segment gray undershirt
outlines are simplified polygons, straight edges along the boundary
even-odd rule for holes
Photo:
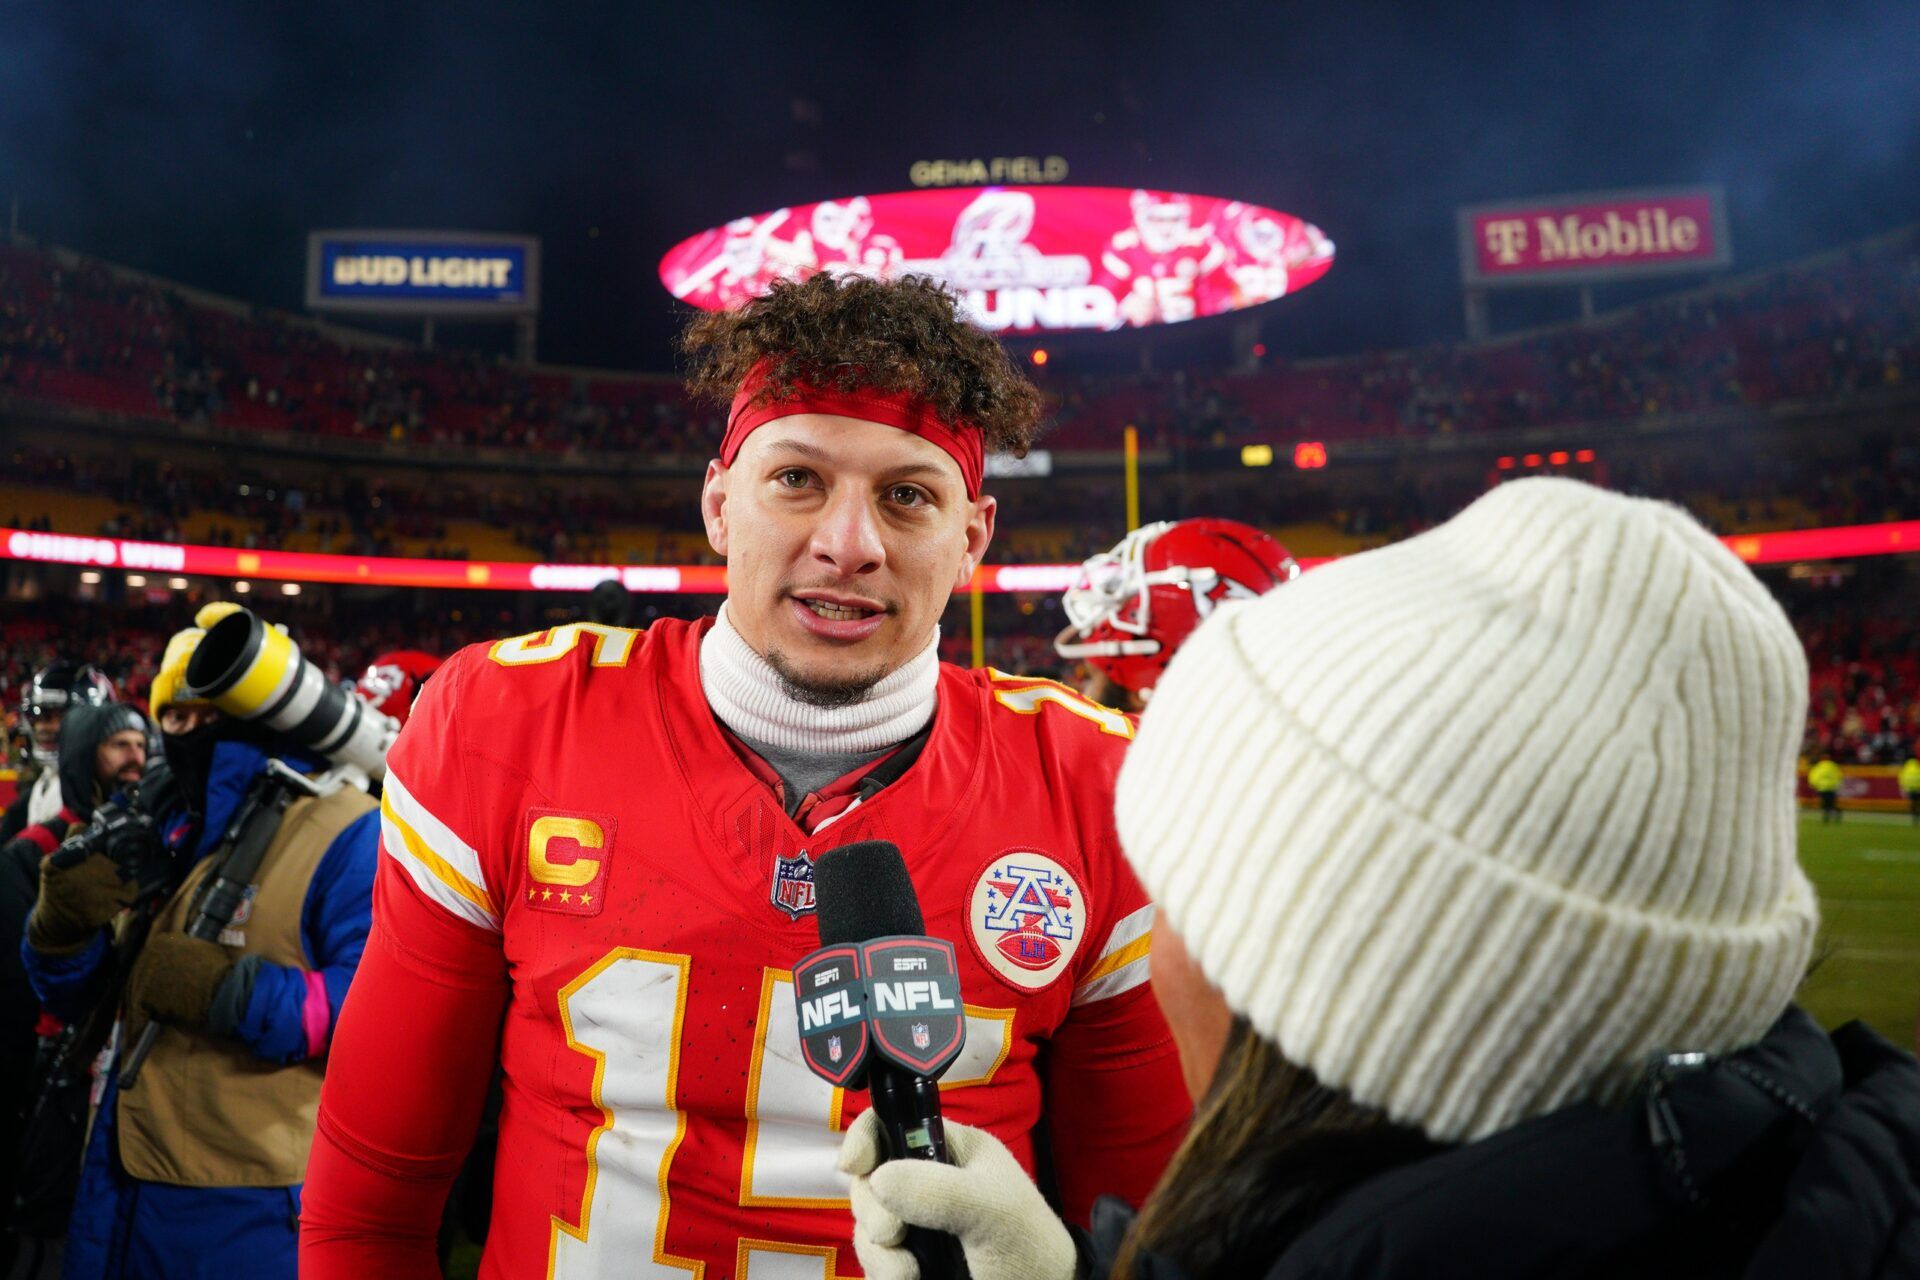
[[[815,753],[780,749],[736,734],[745,746],[769,765],[781,778],[783,785],[783,805],[789,817],[793,816],[804,798],[828,786],[843,777],[891,753],[899,744],[864,753]]]

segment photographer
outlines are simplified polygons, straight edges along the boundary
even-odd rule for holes
[[[100,805],[125,802],[139,782],[146,762],[147,724],[137,711],[127,706],[80,703],[66,710],[58,732],[58,767],[49,775],[57,781],[57,813],[26,828],[0,848],[0,1212],[10,1208],[21,1172],[19,1156],[23,1129],[38,1086],[34,1066],[42,1034],[55,1028],[47,1026],[23,965],[21,944],[28,915],[37,896],[43,859],[74,831],[85,830]],[[60,1234],[56,1223],[33,1231],[41,1237]],[[0,1259],[10,1255],[13,1237],[0,1244]]]
[[[1857,1022],[1828,1035],[1791,1003],[1812,949],[1819,907],[1796,858],[1795,760],[1808,683],[1802,650],[1783,613],[1749,571],[1679,509],[1553,478],[1503,484],[1435,532],[1344,561],[1210,618],[1170,664],[1123,769],[1115,808],[1124,849],[1159,904],[1151,979],[1191,1077],[1209,1083],[1188,1137],[1138,1216],[1107,1200],[1076,1243],[993,1136],[950,1124],[954,1165],[879,1159],[871,1112],[853,1124],[844,1145],[860,1262],[870,1280],[911,1275],[904,1224],[955,1232],[976,1280],[1484,1277],[1910,1277],[1920,1270],[1920,1064]]]
[[[186,934],[201,887],[228,849],[229,829],[274,759],[308,774],[322,766],[256,726],[189,703],[184,690],[184,668],[202,632],[182,631],[169,645],[150,695],[177,788],[177,806],[142,825],[154,850],[142,853],[131,833],[115,848],[64,848],[49,859],[27,932],[26,963],[36,991],[55,1015],[74,1020],[100,999],[111,999],[131,905],[158,850],[181,880],[161,901],[118,1000],[123,1020],[100,1090],[68,1237],[65,1275],[70,1279],[225,1274],[291,1278],[295,1273],[297,1213],[329,1036],[367,936],[378,827],[373,800],[353,789],[291,800],[280,817],[239,911],[218,943]],[[119,1088],[120,1057],[153,1020],[164,1026],[132,1087]]]

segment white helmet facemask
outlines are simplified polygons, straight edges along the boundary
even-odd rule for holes
[[[1070,624],[1056,641],[1056,652],[1067,658],[1155,655],[1162,643],[1151,635],[1151,588],[1158,585],[1183,586],[1192,593],[1197,614],[1205,619],[1213,604],[1210,593],[1221,579],[1214,568],[1177,566],[1149,572],[1144,565],[1145,549],[1174,523],[1165,521],[1145,525],[1127,534],[1117,546],[1084,561],[1080,581],[1063,595],[1062,606]],[[1104,622],[1135,639],[1096,642],[1078,640]]]

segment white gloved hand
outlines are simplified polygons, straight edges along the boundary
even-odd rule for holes
[[[908,1225],[949,1232],[960,1240],[972,1280],[1074,1280],[1078,1258],[1069,1232],[1007,1148],[986,1131],[949,1122],[944,1127],[952,1165],[925,1160],[882,1160],[882,1133],[876,1117],[871,1111],[862,1114],[848,1130],[839,1155],[839,1168],[853,1177],[850,1198],[855,1223],[854,1246],[868,1280],[919,1280],[916,1262],[903,1246]]]

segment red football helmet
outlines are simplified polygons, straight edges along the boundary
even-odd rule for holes
[[[1063,606],[1070,623],[1055,641],[1056,651],[1064,658],[1085,660],[1119,686],[1141,695],[1151,690],[1178,648],[1222,600],[1253,598],[1298,577],[1301,568],[1285,548],[1264,532],[1240,522],[1215,517],[1149,524],[1128,534],[1115,548],[1084,562],[1081,580],[1064,595]]]
[[[393,651],[376,656],[356,683],[357,693],[378,711],[404,725],[420,688],[428,677],[441,665],[443,660],[421,651]]]

